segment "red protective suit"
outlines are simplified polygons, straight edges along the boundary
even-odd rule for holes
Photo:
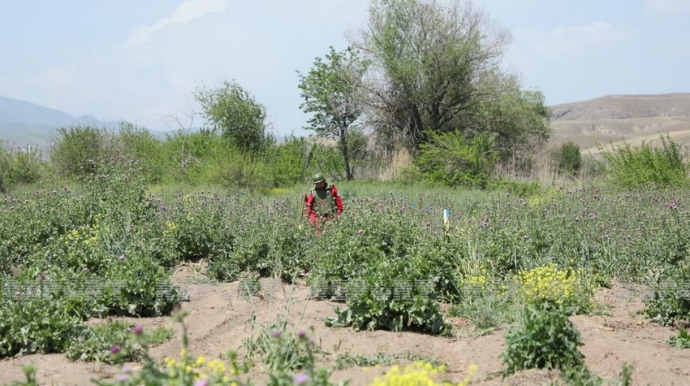
[[[310,223],[318,225],[331,216],[334,212],[339,217],[344,209],[342,200],[335,186],[332,185],[321,191],[312,191],[309,195],[304,197],[305,201],[305,214],[308,218]],[[331,202],[327,202],[327,200],[334,200]]]

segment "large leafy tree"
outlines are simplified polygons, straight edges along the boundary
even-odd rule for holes
[[[360,87],[362,76],[366,70],[368,64],[360,58],[353,49],[349,48],[341,52],[337,52],[334,48],[330,46],[330,53],[323,58],[317,56],[312,68],[306,76],[298,72],[300,80],[299,87],[302,91],[302,96],[305,102],[299,106],[304,112],[313,114],[306,129],[311,129],[321,136],[337,138],[344,161],[345,174],[348,180],[353,179],[353,169],[351,163],[351,148],[348,142],[350,129],[362,113],[362,107],[357,94]]]
[[[365,78],[365,101],[370,125],[378,131],[378,140],[392,139],[402,140],[416,150],[421,144],[429,141],[431,132],[453,132],[458,129],[469,138],[481,131],[499,134],[496,144],[509,151],[512,147],[504,142],[543,140],[548,134],[547,112],[539,93],[526,93],[521,91],[513,76],[503,73],[499,66],[511,36],[507,32],[493,27],[485,13],[474,8],[469,0],[450,4],[419,0],[374,0],[369,10],[369,18],[360,35],[352,44],[360,49],[371,63]]]
[[[214,130],[220,131],[222,135],[230,139],[243,151],[254,152],[260,150],[272,142],[273,138],[267,130],[266,120],[266,111],[264,106],[256,101],[245,89],[235,82],[226,82],[218,89],[198,88],[194,95],[203,108],[203,114]]]

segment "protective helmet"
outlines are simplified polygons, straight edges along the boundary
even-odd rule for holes
[[[312,177],[312,182],[315,184],[322,182],[323,182],[326,180],[323,174],[321,173],[315,173]]]

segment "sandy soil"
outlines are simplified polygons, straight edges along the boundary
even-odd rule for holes
[[[292,286],[268,279],[262,280],[263,292],[249,299],[238,292],[238,283],[218,285],[200,283],[199,269],[187,266],[175,274],[174,280],[189,291],[190,301],[182,303],[182,309],[189,312],[186,322],[188,329],[191,353],[209,358],[219,357],[231,349],[241,351],[243,340],[258,333],[260,327],[275,320],[276,315],[289,313],[289,319],[298,328],[314,327],[323,349],[330,353],[324,365],[332,366],[337,355],[346,353],[373,355],[380,352],[393,354],[409,352],[434,358],[451,366],[446,378],[457,382],[464,378],[471,363],[479,366],[472,385],[545,385],[558,380],[557,374],[544,371],[524,371],[503,380],[497,373],[502,369],[501,355],[505,349],[504,330],[476,338],[471,334],[472,326],[462,319],[452,319],[459,332],[454,339],[409,332],[399,333],[380,331],[355,332],[350,329],[325,327],[324,318],[333,314],[333,307],[341,304],[324,301],[308,300],[309,289],[302,285]],[[656,326],[635,313],[643,307],[639,295],[617,284],[611,289],[604,289],[597,295],[597,302],[608,306],[609,316],[577,316],[571,318],[586,343],[581,350],[591,371],[604,378],[617,377],[625,363],[634,365],[633,385],[690,385],[690,350],[677,350],[661,343],[676,332],[675,328]],[[111,379],[118,374],[119,367],[69,361],[61,354],[24,356],[0,361],[0,384],[23,380],[22,364],[33,362],[38,366],[38,380],[43,384],[70,385],[90,385],[92,378]],[[166,318],[125,318],[148,328],[162,325],[174,329],[177,333],[172,340],[150,350],[153,357],[177,356],[181,348],[181,326]],[[334,372],[334,380],[352,379],[352,385],[365,384],[384,369],[351,368]],[[252,316],[257,327],[252,331]],[[94,320],[89,323],[99,323],[104,321]]]

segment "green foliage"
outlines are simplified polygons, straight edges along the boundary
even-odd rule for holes
[[[161,327],[157,327],[154,331],[149,331],[140,326],[120,321],[109,321],[105,325],[91,327],[76,339],[70,343],[66,351],[67,358],[76,361],[95,361],[109,364],[136,361],[142,359],[145,347],[160,344],[172,338],[173,330]],[[116,354],[111,351],[115,346],[119,349]],[[141,332],[137,332],[137,328],[141,328]]]
[[[559,172],[572,175],[577,174],[580,170],[582,166],[582,159],[579,145],[572,142],[566,142],[552,153],[556,168]]]
[[[291,371],[303,369],[313,369],[315,364],[315,354],[323,353],[319,346],[313,338],[313,329],[308,332],[304,330],[294,331],[294,329],[286,320],[278,320],[273,323],[261,329],[257,337],[245,340],[243,344],[249,357],[253,358],[258,356],[263,358],[263,362],[269,372],[275,372],[278,370],[284,370]]]
[[[645,308],[642,312],[650,319],[662,325],[670,325],[677,321],[690,321],[690,292],[687,287],[687,284],[690,279],[690,263],[683,260],[666,268],[659,276],[653,286],[653,294],[649,297],[645,298]]]
[[[238,83],[225,81],[221,87],[217,89],[199,88],[195,94],[196,100],[201,104],[205,117],[214,129],[220,131],[222,135],[228,138],[241,150],[247,152],[255,152],[261,150],[266,146],[272,144],[273,139],[267,132],[265,107],[259,103],[243,88]]]
[[[431,142],[420,145],[420,151],[414,162],[420,171],[428,180],[451,186],[486,187],[490,180],[493,169],[498,159],[498,154],[493,147],[492,141],[486,134],[480,134],[468,142],[462,133],[457,131],[450,133],[436,134],[430,133]]]
[[[503,356],[505,368],[505,374],[511,374],[519,370],[535,368],[544,369],[584,369],[584,356],[578,351],[578,347],[583,345],[580,335],[568,318],[567,314],[556,309],[531,306],[526,309],[523,320],[506,333],[507,349]]]
[[[112,156],[112,152],[117,149],[113,146],[112,135],[107,130],[89,126],[79,127],[59,128],[51,146],[50,158],[53,165],[57,171],[68,176],[80,176],[95,173],[99,166],[101,159]]]
[[[353,174],[350,163],[352,144],[348,141],[350,128],[362,113],[363,107],[359,102],[357,93],[364,73],[368,64],[360,58],[352,47],[342,52],[338,52],[330,46],[330,53],[326,55],[324,59],[317,57],[312,68],[306,76],[298,73],[300,80],[299,87],[302,91],[302,96],[305,101],[300,107],[305,113],[312,113],[307,129],[312,129],[319,135],[328,137],[333,136],[338,138],[338,145],[343,156],[345,176],[349,180],[353,179]]]
[[[7,189],[18,184],[33,183],[38,181],[42,176],[46,175],[46,166],[39,150],[29,147],[25,149],[19,149],[15,151],[5,147],[4,143],[0,139],[0,194],[5,193]]]
[[[665,342],[671,346],[680,349],[690,349],[690,334],[687,329],[681,328],[676,336],[672,336]]]
[[[418,361],[430,364],[435,367],[445,366],[447,368],[447,364],[430,357],[417,355],[410,352],[390,354],[380,352],[375,355],[356,355],[346,354],[337,356],[335,369],[341,370],[353,367],[364,367],[385,366],[390,365],[398,361]]]
[[[32,298],[15,300],[6,295],[0,301],[0,357],[40,353],[47,353],[62,352],[76,339],[82,334],[86,327],[82,324],[82,319],[72,311],[67,303],[56,298]]]
[[[672,141],[668,135],[660,137],[662,147],[656,148],[644,142],[638,147],[633,147],[626,142],[621,146],[609,148],[599,147],[606,162],[609,173],[613,181],[617,184],[628,187],[652,184],[658,186],[686,186],[688,181],[688,168],[684,161],[686,151],[682,144]]]
[[[484,12],[473,8],[471,4],[432,2],[417,0],[377,0],[370,7],[368,21],[358,42],[371,66],[362,98],[372,114],[378,140],[392,146],[402,140],[415,149],[430,139],[430,133],[448,133],[460,129],[466,137],[473,137],[480,133],[497,136],[496,144],[502,159],[516,152],[528,150],[531,143],[541,143],[549,137],[547,114],[542,93],[521,90],[516,77],[502,72],[499,67],[501,56],[510,40],[506,32],[494,28]]]

